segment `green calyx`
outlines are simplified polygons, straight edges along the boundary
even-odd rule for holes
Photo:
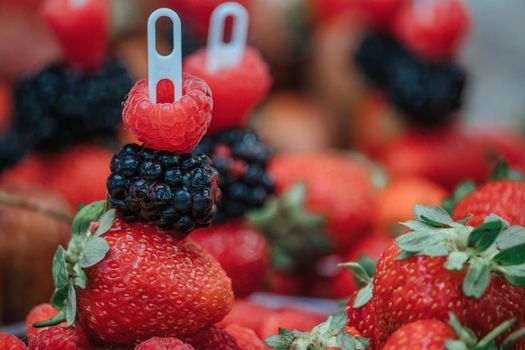
[[[354,308],[358,308],[362,307],[368,303],[372,299],[373,293],[373,275],[374,277],[377,262],[373,259],[366,256],[362,256],[357,262],[351,262],[339,264],[339,266],[345,267],[351,270],[353,274],[357,284],[360,288],[352,306]]]
[[[348,317],[346,312],[342,311],[334,315],[329,316],[327,320],[313,328],[311,332],[292,330],[279,329],[279,334],[269,337],[265,341],[270,348],[280,350],[294,350],[298,349],[317,350],[321,350],[331,347],[335,347],[344,350],[366,350],[369,345],[369,340],[362,337],[354,337],[344,331],[348,321]]]
[[[76,321],[76,288],[85,289],[88,282],[86,274],[83,269],[95,265],[105,257],[110,248],[108,244],[101,236],[111,228],[115,219],[115,209],[107,210],[106,201],[97,201],[85,206],[81,207],[74,219],[71,228],[71,239],[66,250],[60,245],[53,258],[52,267],[52,272],[55,289],[50,301],[51,305],[60,311],[56,316],[46,321],[35,323],[34,327],[45,327],[55,325],[65,321],[69,327]],[[90,226],[94,222],[98,223],[97,227]]]
[[[516,319],[510,319],[500,324],[479,341],[474,332],[470,329],[461,325],[455,314],[449,312],[449,319],[448,324],[453,329],[457,336],[457,339],[446,339],[444,343],[446,350],[509,350],[515,342],[525,336],[525,328],[520,329],[512,333],[503,341],[499,347],[498,347],[495,340],[501,335],[509,330],[515,323]]]
[[[451,196],[442,200],[442,208],[447,212],[451,214],[460,200],[461,200],[467,195],[476,190],[476,185],[473,181],[469,180],[468,181],[464,181],[459,184],[454,190]]]
[[[519,171],[511,167],[507,161],[503,160],[497,163],[490,176],[490,180],[493,181],[509,180],[512,181],[523,181],[524,179],[523,174]]]
[[[262,209],[250,212],[247,216],[248,222],[266,236],[271,246],[273,266],[283,271],[293,270],[302,260],[311,263],[311,257],[329,252],[332,244],[325,230],[325,217],[318,213],[314,213],[307,210],[305,204],[307,189],[303,183],[295,185],[278,197],[271,198]]]
[[[520,226],[510,226],[508,222],[493,214],[486,217],[484,223],[477,227],[465,226],[466,219],[456,223],[445,210],[439,207],[430,207],[417,204],[415,208],[416,219],[401,224],[413,231],[396,238],[396,243],[401,250],[397,260],[405,259],[414,256],[447,256],[445,267],[449,270],[454,271],[467,270],[463,283],[463,291],[466,296],[478,298],[483,295],[490,282],[491,277],[494,273],[503,275],[510,284],[521,287],[525,286],[525,228]]]

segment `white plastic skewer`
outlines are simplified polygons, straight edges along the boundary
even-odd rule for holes
[[[245,7],[236,2],[225,2],[217,7],[213,12],[210,19],[210,25],[208,34],[207,51],[207,70],[213,72],[224,68],[236,66],[242,60],[246,46],[248,26],[248,13]],[[233,16],[233,24],[231,41],[228,43],[224,43],[224,30],[226,17]]]
[[[182,70],[181,37],[181,20],[176,12],[167,8],[160,8],[153,12],[150,16],[148,20],[148,87],[150,99],[153,103],[157,103],[156,89],[158,82],[165,79],[170,80],[174,86],[174,98],[177,102],[182,96]],[[161,55],[156,48],[156,21],[162,17],[167,17],[172,21],[173,31],[173,51],[167,55]]]

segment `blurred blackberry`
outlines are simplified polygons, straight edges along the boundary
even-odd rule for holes
[[[231,129],[212,136],[205,136],[201,142],[194,151],[211,155],[213,166],[218,170],[220,177],[220,186],[222,194],[222,198],[216,220],[223,220],[242,217],[249,209],[262,207],[269,196],[274,193],[274,182],[267,170],[267,164],[271,156],[269,148],[261,142],[254,131],[241,129]]]
[[[410,122],[418,126],[431,127],[446,123],[461,106],[462,98],[466,75],[464,71],[459,66],[452,62],[438,63],[427,61],[414,55],[395,40],[383,34],[369,34],[362,42],[356,54],[355,59],[358,65],[369,80],[378,87],[385,90],[392,103],[399,108]]]
[[[132,86],[132,81],[125,67],[117,59],[110,59],[98,70],[92,74],[87,75],[63,65],[54,65],[45,69],[34,76],[27,77],[21,80],[15,89],[14,94],[15,103],[14,116],[7,131],[0,139],[0,169],[4,168],[19,160],[12,156],[6,154],[10,143],[16,139],[24,155],[33,149],[40,151],[54,151],[87,141],[104,141],[115,138],[118,127],[121,121],[122,102]]]
[[[218,187],[219,177],[217,172],[210,164],[210,160],[205,154],[184,154],[180,155],[172,152],[159,151],[134,144],[128,144],[122,148],[120,152],[115,154],[111,162],[111,173],[107,180],[107,189],[110,203],[127,221],[139,221],[153,223],[164,229],[170,229],[186,234],[196,228],[209,226],[217,211],[217,206],[220,199],[220,191]]]

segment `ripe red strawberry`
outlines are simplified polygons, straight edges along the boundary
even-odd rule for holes
[[[275,156],[270,164],[269,169],[275,181],[279,199],[268,202],[264,210],[251,216],[252,222],[268,237],[271,244],[277,247],[286,260],[278,255],[273,264],[282,264],[286,268],[303,260],[310,266],[313,257],[332,251],[344,252],[354,243],[359,240],[370,226],[374,208],[375,200],[369,172],[365,165],[341,153],[286,153]]]
[[[525,257],[516,252],[521,251],[525,235],[525,228],[518,226],[509,226],[495,217],[487,217],[484,224],[475,229],[462,223],[453,221],[443,209],[436,207],[415,206],[417,220],[408,221],[404,225],[413,231],[399,237],[396,242],[386,249],[378,263],[373,282],[373,297],[368,292],[362,294],[372,298],[376,319],[377,345],[381,348],[392,333],[405,324],[415,320],[433,318],[443,321],[447,320],[449,311],[455,313],[464,325],[470,328],[479,336],[486,334],[503,321],[513,318],[517,318],[517,324],[525,322],[525,312],[518,306],[525,299],[525,290],[520,267],[525,261]]]
[[[200,350],[241,350],[238,345],[234,337],[227,332],[223,329],[216,326],[211,326],[200,331],[192,335],[185,339],[185,342],[192,345],[195,349]]]
[[[148,90],[148,84],[146,80],[142,80],[136,83],[129,93],[123,112],[123,119],[125,126],[131,130],[136,137],[148,147],[155,149],[185,153],[190,152],[199,142],[205,133],[210,123],[213,104],[211,92],[205,81],[193,76],[184,73],[182,80],[182,97],[177,101],[173,102],[173,90],[164,86],[170,82],[163,79],[159,84],[157,103],[151,102]]]
[[[482,224],[485,217],[493,213],[508,221],[512,224],[525,226],[525,182],[514,182],[506,180],[486,184],[481,186],[473,192],[472,192],[459,201],[454,210],[454,218],[459,221],[468,215],[472,215],[467,222],[469,225],[476,226]]]
[[[154,337],[142,343],[135,347],[135,350],[195,350],[195,348],[188,344],[184,343],[180,340],[176,338],[164,338]]]
[[[399,177],[410,176],[419,176],[427,178],[450,189],[465,179],[471,179],[477,182],[482,182],[488,177],[491,165],[487,160],[486,150],[482,139],[468,133],[457,126],[453,126],[427,132],[413,131],[407,133],[391,145],[385,154],[383,160],[388,170]]]
[[[41,332],[49,328],[48,327],[40,328],[36,328],[32,325],[37,322],[42,322],[47,320],[55,316],[58,312],[58,310],[48,303],[44,303],[36,306],[31,310],[27,316],[26,321],[26,336],[29,343]],[[66,323],[61,323],[58,327],[65,327]]]
[[[57,327],[51,327],[38,334],[29,344],[29,350],[47,350],[51,349],[62,350],[90,350],[90,345],[88,339],[84,331],[80,327],[74,326],[69,328]]]
[[[109,26],[110,8],[109,3],[104,0],[88,0],[84,1],[56,0],[46,0],[43,5],[42,12],[44,19],[54,32],[61,44],[64,54],[70,65],[77,68],[91,70],[96,68],[103,62],[106,56]]]
[[[525,174],[525,154],[522,149],[525,149],[525,138],[520,134],[515,131],[502,128],[496,128],[492,126],[490,128],[482,129],[476,131],[479,138],[483,139],[487,148],[487,152],[493,157],[506,160],[513,168]]]
[[[72,226],[72,239],[66,251],[60,246],[54,258],[53,271],[55,283],[55,292],[51,300],[52,305],[59,307],[61,311],[54,320],[38,325],[46,326],[66,320],[70,326],[78,314],[78,322],[94,341],[119,345],[134,345],[155,336],[183,338],[219,321],[230,311],[233,301],[231,282],[218,263],[195,243],[186,239],[178,241],[176,235],[147,224],[129,224],[116,217],[114,208],[105,212],[105,201],[99,201],[82,208],[77,215]],[[70,301],[75,295],[77,309]],[[92,224],[93,220],[99,222],[98,228]]]
[[[310,331],[312,328],[326,319],[326,314],[290,308],[285,308],[278,311],[269,316],[264,320],[260,332],[261,339],[265,339],[278,333],[280,328],[292,329],[306,331]]]
[[[240,222],[229,222],[231,223],[214,225],[210,228],[200,229],[193,232],[190,238],[198,243],[219,262],[232,281],[232,285],[234,292],[237,297],[241,297],[246,296],[260,289],[268,268],[268,256],[269,252],[265,238],[260,233],[248,226]]]
[[[266,95],[271,85],[271,77],[268,66],[258,51],[248,46],[241,61],[236,66],[215,71],[209,71],[207,67],[207,49],[202,49],[185,58],[183,65],[183,71],[205,80],[213,93],[213,106],[212,117],[209,128],[209,133],[215,133],[229,128],[245,126],[249,113]]]
[[[240,350],[265,350],[269,349],[266,345],[255,333],[252,329],[235,324],[231,324],[224,329],[235,338]]]
[[[349,300],[346,310],[348,317],[348,326],[353,328],[361,335],[369,339],[370,343],[368,350],[374,350],[376,342],[376,324],[375,311],[373,305],[373,301],[370,301],[362,306],[354,305],[358,296],[358,292],[356,291]]]
[[[465,36],[469,28],[469,16],[464,4],[458,0],[443,0],[431,2],[415,2],[407,4],[396,19],[394,26],[394,30],[399,40],[413,52],[425,58],[433,60],[449,60],[454,56],[462,40]]]
[[[0,333],[0,350],[26,350],[27,348],[25,344],[15,336],[10,334],[4,333]]]
[[[219,324],[223,328],[233,324],[236,324],[253,330],[258,336],[262,338],[261,330],[266,319],[267,319],[272,315],[277,312],[265,306],[263,306],[244,299],[236,300],[231,311]],[[253,315],[257,315],[257,317],[252,317]]]

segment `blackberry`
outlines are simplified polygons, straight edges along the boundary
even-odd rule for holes
[[[196,228],[209,226],[217,211],[217,206],[220,199],[220,191],[218,187],[219,177],[217,171],[210,165],[211,161],[205,154],[180,154],[164,151],[159,151],[134,144],[128,144],[122,148],[120,152],[114,155],[110,165],[111,173],[107,180],[107,189],[110,205],[118,211],[127,221],[139,221],[153,223],[164,229],[172,229],[178,232],[186,234]]]
[[[268,197],[274,193],[274,182],[267,170],[267,164],[271,156],[271,152],[267,146],[262,143],[254,131],[237,128],[232,129],[210,136],[205,136],[194,151],[211,155],[213,166],[218,170],[220,177],[219,183],[222,194],[222,198],[216,220],[223,221],[229,218],[240,218],[250,209],[262,207]]]
[[[26,77],[20,81],[14,91],[15,108],[11,124],[6,132],[0,139],[0,169],[10,166],[33,149],[40,151],[56,151],[87,141],[101,141],[114,140],[121,120],[122,102],[132,86],[132,81],[125,67],[116,59],[110,59],[100,69],[89,75],[63,65],[51,65],[34,76]],[[9,150],[14,139],[19,146],[19,154],[13,155]]]
[[[412,123],[419,126],[428,127],[437,126],[447,122],[461,106],[466,75],[462,68],[452,62],[436,63],[419,58],[394,39],[383,34],[369,34],[362,42],[360,47],[355,56],[355,60],[369,80],[378,87],[384,90],[392,103],[402,111],[404,116]]]

